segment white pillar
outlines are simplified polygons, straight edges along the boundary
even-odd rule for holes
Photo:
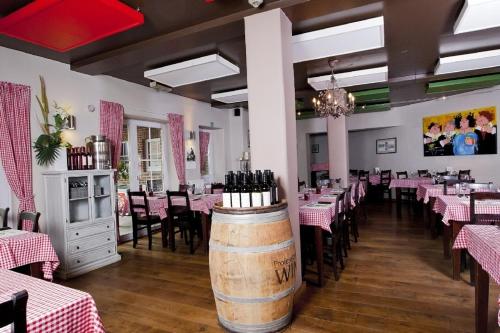
[[[329,160],[329,171],[330,179],[334,179],[341,178],[341,183],[342,187],[346,187],[349,180],[349,156],[348,135],[347,122],[346,117],[342,116],[336,119],[332,117],[328,117],[327,123]]]
[[[245,29],[249,118],[250,139],[251,147],[251,163],[253,169],[272,169],[279,180],[281,198],[288,199],[289,213],[295,240],[297,267],[296,286],[300,286],[301,280],[300,243],[300,230],[298,213],[297,146],[296,140],[295,93],[291,37],[292,39],[292,24],[280,8],[253,15],[245,18]]]

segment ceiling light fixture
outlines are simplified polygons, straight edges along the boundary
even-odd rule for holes
[[[260,7],[263,3],[265,1],[261,0],[248,0],[248,3],[255,8],[256,8]]]
[[[454,26],[454,34],[457,34],[475,31],[492,28],[500,26],[500,18],[498,14],[500,11],[500,0],[466,0],[459,16]]]
[[[382,67],[372,68],[361,70],[355,71],[336,74],[335,78],[339,87],[344,87],[355,86],[374,83],[382,82],[386,82],[388,79],[388,69],[387,65]],[[308,78],[308,84],[312,87],[317,91],[323,90],[327,88],[330,84],[331,79],[331,75],[326,75],[322,76]]]
[[[214,100],[228,104],[234,103],[238,103],[248,101],[248,89],[247,88],[243,89],[242,89],[224,92],[220,93],[216,93],[211,95],[211,99]]]
[[[354,112],[355,106],[355,97],[344,89],[339,87],[334,75],[334,66],[339,60],[334,61],[329,61],[329,65],[331,68],[331,72],[330,87],[324,90],[319,92],[318,97],[312,100],[315,112],[320,117],[326,117],[331,116],[334,118],[338,118],[342,116],[349,116]]]

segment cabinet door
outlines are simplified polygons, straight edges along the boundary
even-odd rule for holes
[[[67,179],[68,192],[69,210],[69,223],[79,223],[88,222],[92,220],[91,216],[91,197],[90,180],[87,175],[75,175],[73,176],[68,176]]]
[[[93,178],[93,194],[92,198],[93,202],[93,217],[95,220],[104,219],[109,219],[110,217],[114,217],[113,192],[114,190],[112,174],[97,174],[92,176]]]

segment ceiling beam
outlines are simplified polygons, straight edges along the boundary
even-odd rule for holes
[[[151,59],[158,58],[162,53],[165,54],[166,48],[170,53],[170,49],[173,45],[175,40],[178,44],[183,44],[178,39],[185,38],[193,38],[196,34],[206,35],[210,34],[210,41],[213,42],[214,37],[221,36],[218,38],[230,39],[235,37],[234,33],[229,35],[221,35],[219,30],[228,25],[238,23],[242,25],[242,20],[246,17],[257,13],[279,8],[284,8],[311,1],[309,0],[279,0],[266,5],[261,9],[257,9],[251,8],[195,25],[148,39],[116,49],[105,52],[83,59],[71,63],[71,69],[80,72],[91,75],[103,74],[111,71],[116,70],[117,66],[122,67],[126,67],[145,61],[144,57]],[[242,35],[241,29],[237,29],[235,33]]]

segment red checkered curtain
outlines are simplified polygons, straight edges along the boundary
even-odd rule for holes
[[[184,123],[183,116],[178,114],[168,114],[168,119],[170,136],[175,167],[178,178],[178,180],[181,185],[186,184],[185,157],[184,130]]]
[[[105,101],[100,101],[100,134],[105,135],[112,145],[112,168],[116,169],[120,158],[120,154],[122,138],[124,115],[124,108],[121,104]]]
[[[36,211],[33,193],[32,176],[31,130],[30,127],[30,110],[31,94],[30,87],[22,85],[5,82],[0,82],[0,156],[8,183],[19,201],[19,211]]]
[[[208,174],[209,170],[208,169],[208,151],[210,139],[210,133],[208,132],[201,131],[199,132],[200,152],[200,170],[202,175],[204,175]]]

